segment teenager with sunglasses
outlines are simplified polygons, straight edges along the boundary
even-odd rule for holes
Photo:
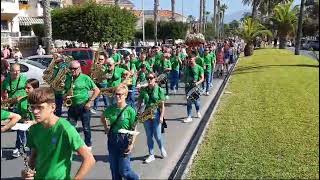
[[[149,163],[155,160],[154,149],[154,145],[153,136],[157,142],[158,145],[161,152],[162,157],[165,158],[167,155],[167,153],[164,146],[163,139],[161,131],[162,124],[164,119],[165,109],[164,103],[165,101],[165,93],[163,89],[159,86],[157,85],[156,81],[156,77],[154,73],[150,73],[147,78],[148,80],[148,86],[144,88],[141,89],[140,94],[138,100],[138,110],[140,113],[141,109],[145,109],[146,109],[153,106],[157,106],[154,110],[154,117],[151,119],[145,121],[144,123],[144,127],[146,132],[147,140],[147,144],[149,152],[149,153],[148,157],[144,160],[145,163]],[[143,108],[143,104],[145,107]]]
[[[135,180],[139,179],[138,175],[132,170],[130,159],[130,155],[132,151],[135,139],[135,134],[133,137],[132,142],[130,142],[128,134],[124,134],[119,132],[120,129],[131,130],[135,129],[136,111],[130,106],[126,103],[126,99],[128,94],[128,89],[126,85],[120,84],[115,91],[116,104],[110,106],[106,108],[104,112],[101,116],[101,121],[105,128],[105,132],[108,136],[107,144],[108,146],[110,167],[113,180],[119,180],[123,178]]]
[[[29,94],[28,101],[30,104],[30,111],[34,114],[37,124],[30,127],[27,139],[27,145],[31,150],[31,155],[28,163],[31,171],[22,170],[21,174],[24,179],[71,179],[71,158],[74,151],[77,151],[82,160],[82,163],[79,169],[75,175],[74,179],[83,179],[93,166],[95,162],[93,155],[85,144],[76,130],[66,119],[58,117],[54,114],[55,110],[55,102],[54,91],[48,87],[43,87],[35,90]]]
[[[74,125],[76,125],[78,120],[81,120],[86,144],[91,150],[92,146],[90,125],[91,115],[90,109],[94,100],[99,95],[100,91],[93,81],[88,75],[81,73],[80,63],[77,61],[71,61],[69,68],[71,72],[71,76],[67,76],[65,83],[65,93],[68,92],[72,87],[73,95],[71,98],[72,103],[68,110],[68,118],[70,122]],[[89,95],[89,91],[94,91],[90,97]],[[64,99],[68,98],[66,93]]]

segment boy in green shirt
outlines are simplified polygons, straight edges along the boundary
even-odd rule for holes
[[[95,162],[93,155],[85,145],[79,134],[78,134],[76,130],[66,119],[57,117],[54,113],[56,107],[55,102],[54,92],[51,88],[43,87],[35,90],[27,97],[30,104],[30,109],[35,116],[35,119],[38,123],[30,127],[28,135],[27,146],[31,148],[31,155],[28,163],[30,168],[29,170],[23,170],[21,173],[23,178],[48,179],[71,179],[70,175],[71,167],[71,159],[73,151],[77,151],[83,160],[81,165],[74,178],[75,179],[83,179],[85,176],[93,166]]]
[[[171,80],[170,84],[170,88],[173,92],[175,95],[178,89],[179,79],[179,73],[182,62],[179,56],[179,53],[175,48],[172,52],[172,57],[170,58],[172,69],[170,73],[170,80]]]

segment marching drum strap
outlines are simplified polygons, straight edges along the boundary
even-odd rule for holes
[[[127,104],[121,111],[118,115],[115,122],[114,123],[110,125],[109,134],[109,136],[111,132],[112,134],[112,131],[113,127],[122,121],[123,121],[123,118],[120,118],[125,109],[130,105]]]

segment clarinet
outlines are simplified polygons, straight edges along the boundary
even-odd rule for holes
[[[23,146],[20,148],[21,157],[23,158],[24,164],[24,169],[25,171],[30,173],[35,171],[31,169],[29,165],[29,159],[26,153],[25,146],[21,145]]]

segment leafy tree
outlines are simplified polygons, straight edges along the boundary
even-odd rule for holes
[[[67,7],[62,9],[56,9],[52,11],[52,15],[53,37],[57,39],[64,39],[73,41],[77,41],[86,42],[90,44],[94,42],[109,42],[113,43],[120,42],[125,42],[130,40],[134,38],[135,31],[135,27],[137,19],[134,14],[127,10],[121,9],[117,6],[108,6],[91,2],[89,2],[82,5],[74,6]]]
[[[319,0],[318,0],[311,4],[306,6],[306,8],[303,22],[302,31],[304,36],[315,36],[319,34]]]
[[[258,36],[266,36],[264,35],[272,36],[272,34],[270,30],[268,30],[261,24],[256,20],[255,20],[250,17],[247,17],[242,23],[237,33],[245,42],[246,43],[244,51],[244,55],[247,56],[251,56],[253,53],[253,43]]]
[[[288,35],[293,32],[295,32],[295,30],[297,23],[297,18],[298,10],[299,10],[297,7],[291,8],[293,1],[288,2],[290,3],[282,4],[278,4],[274,9],[274,15],[271,19],[272,21],[275,25],[278,33],[277,33],[279,37],[279,47],[280,49],[284,49],[286,45]]]
[[[166,39],[184,39],[186,35],[186,32],[188,27],[186,23],[173,21],[165,22],[167,21],[161,21],[158,23],[157,30],[157,38],[162,39],[163,41]],[[145,34],[147,39],[152,39],[154,36],[154,32],[153,21],[149,21],[151,20],[145,22]]]

